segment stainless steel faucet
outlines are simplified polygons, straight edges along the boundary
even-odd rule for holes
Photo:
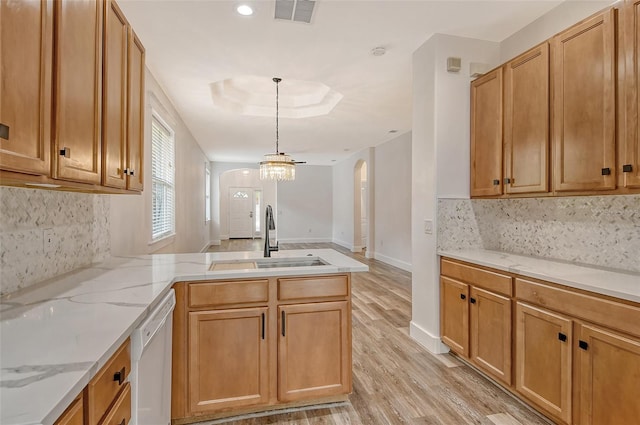
[[[265,236],[264,253],[264,257],[271,257],[271,252],[280,250],[279,249],[277,241],[275,246],[270,246],[269,230],[275,230],[275,222],[273,216],[273,211],[271,205],[267,205],[266,209],[265,226]]]

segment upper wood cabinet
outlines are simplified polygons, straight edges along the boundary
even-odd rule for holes
[[[549,192],[549,46],[546,42],[507,63],[504,67],[504,101],[505,105],[504,118],[504,186],[506,194]]]
[[[502,99],[503,83],[502,68],[499,68],[477,79],[471,83],[471,196],[489,196],[502,194],[502,150],[503,104]]]
[[[55,33],[54,102],[53,137],[54,141],[53,164],[52,173],[54,178],[94,184],[101,184],[101,171],[102,59],[103,2],[92,0],[77,0],[75,1],[57,1],[54,8],[56,29]]]
[[[625,122],[622,124],[626,132],[625,136],[620,142],[620,151],[621,163],[618,168],[618,172],[622,173],[622,186],[629,188],[640,188],[640,66],[640,1],[634,0],[625,0],[620,19],[620,29],[622,36],[621,48],[624,54],[623,63],[625,68],[624,93]]]
[[[616,189],[616,42],[616,9],[610,9],[569,29],[554,37],[551,42],[552,65],[554,175],[554,190],[558,192]]]
[[[25,2],[0,1],[0,124],[9,127],[8,139],[0,135],[0,169],[40,175],[50,175],[51,136],[50,131],[51,101],[52,31],[53,4],[51,0]]]
[[[128,78],[127,89],[128,93],[127,114],[128,119],[127,138],[127,189],[137,191],[143,191],[144,161],[144,145],[145,71],[145,49],[133,30],[130,27],[129,34],[128,59]]]
[[[126,166],[127,118],[127,84],[128,70],[127,55],[129,31],[129,25],[124,15],[114,1],[108,0],[105,3],[104,59],[103,72],[103,117],[102,138],[103,148],[102,181],[103,185],[119,188],[126,188],[126,177],[125,170]]]

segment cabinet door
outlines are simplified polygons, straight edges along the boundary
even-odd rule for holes
[[[53,3],[49,0],[27,2],[0,1],[0,123],[9,127],[9,139],[0,136],[0,169],[43,175],[50,175],[50,135],[52,39],[52,15]]]
[[[92,0],[55,1],[55,53],[56,61],[54,69],[54,153],[52,172],[56,178],[73,181],[100,184],[101,180],[101,131],[102,63],[102,32],[103,2]]]
[[[505,65],[505,71],[504,164],[504,175],[505,193],[525,193],[548,192],[549,156],[549,48],[547,42],[514,59]]]
[[[626,137],[619,141],[622,155],[622,165],[620,170],[623,174],[623,183],[625,187],[634,188],[640,188],[640,121],[639,117],[640,105],[640,0],[625,0],[621,18],[623,35],[625,74],[624,84],[626,115]]]
[[[278,382],[278,400],[284,402],[351,393],[351,343],[349,301],[287,305],[279,307]]]
[[[81,397],[76,398],[66,411],[58,418],[54,425],[84,425],[84,418],[83,413],[84,405],[82,395]]]
[[[130,29],[129,40],[129,59],[128,88],[128,105],[127,109],[128,115],[127,149],[127,186],[128,190],[143,191],[143,163],[144,141],[144,121],[145,59],[145,49],[134,32]]]
[[[195,312],[189,312],[189,344],[188,365],[189,387],[189,405],[191,412],[212,412],[231,407],[238,407],[266,403],[269,397],[268,355],[266,333],[266,319],[268,308],[254,308]]]
[[[450,347],[451,350],[465,357],[469,357],[469,306],[468,302],[469,290],[469,286],[461,282],[445,277],[441,277],[440,312],[440,323],[442,339],[443,343]]]
[[[477,79],[471,83],[471,196],[489,196],[502,194],[502,160],[503,156],[502,145],[503,104],[502,99],[502,68],[499,68]]]
[[[640,404],[637,399],[640,392],[640,340],[628,338],[606,330],[588,325],[582,325],[579,329],[580,395],[580,425],[603,424],[636,424],[640,415]]]
[[[124,15],[113,0],[105,0],[105,17],[103,91],[103,119],[102,136],[103,156],[102,171],[103,175],[102,184],[106,186],[125,189],[126,185],[125,167],[126,167],[125,159],[127,136],[127,52],[129,25]]]
[[[615,10],[611,9],[585,22],[581,23],[558,35],[552,39],[552,64],[554,175],[554,191],[583,191],[612,189],[616,188],[615,77]]]
[[[519,302],[516,306],[516,373],[515,380],[516,390],[539,408],[565,423],[571,423],[571,407],[572,333],[572,321],[560,315]]]
[[[471,287],[470,293],[471,329],[471,360],[479,367],[498,380],[511,386],[511,345],[512,341],[511,328],[511,299],[475,287]]]

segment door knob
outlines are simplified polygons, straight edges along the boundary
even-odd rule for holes
[[[249,217],[252,218],[253,218],[253,212],[252,210],[249,214]]]

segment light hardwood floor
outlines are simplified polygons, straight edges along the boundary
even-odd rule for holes
[[[360,424],[364,425],[409,424],[431,424],[542,425],[547,423],[451,354],[434,356],[407,335],[411,316],[411,274],[376,260],[370,260],[334,244],[282,244],[280,249],[333,248],[368,265],[370,269],[368,273],[353,273],[352,279],[353,323],[353,391],[347,404],[335,407],[298,411],[244,419],[231,419],[225,422],[234,425],[290,424]],[[224,242],[222,246],[211,247],[210,251],[255,250],[256,243],[261,248],[261,240],[234,240]]]

